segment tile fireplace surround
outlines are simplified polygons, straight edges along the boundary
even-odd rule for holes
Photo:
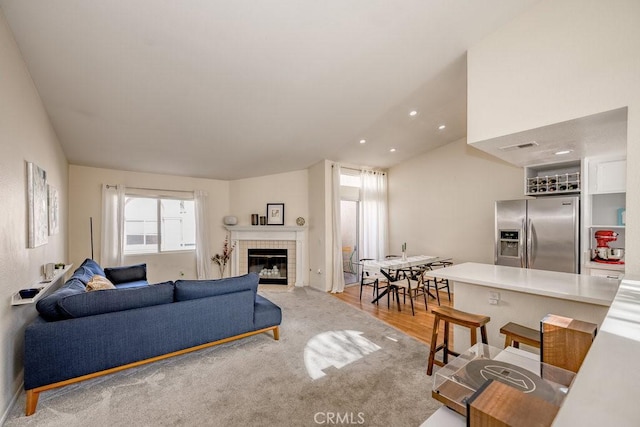
[[[233,276],[246,274],[248,269],[247,260],[248,249],[287,249],[288,261],[288,285],[303,286],[308,285],[308,255],[306,227],[292,226],[225,226],[230,233],[230,241],[237,244],[236,249],[232,254],[231,272]]]

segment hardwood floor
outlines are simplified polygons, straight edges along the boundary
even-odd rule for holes
[[[390,305],[388,309],[386,296],[382,298],[378,304],[372,304],[372,287],[367,287],[363,288],[362,301],[359,296],[360,290],[360,284],[355,285],[348,285],[343,293],[331,294],[345,302],[361,310],[369,313],[392,326],[409,335],[429,345],[431,340],[434,316],[425,309],[424,299],[421,295],[414,300],[415,316],[412,315],[409,299],[404,304],[401,295],[400,299],[400,305],[401,311],[399,311],[395,301],[390,301]],[[440,298],[442,306],[453,306],[448,300],[446,292],[440,292]],[[427,303],[430,308],[437,305],[437,301],[433,298],[429,298]],[[441,326],[440,337],[444,333]]]

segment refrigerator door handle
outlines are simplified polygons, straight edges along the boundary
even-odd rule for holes
[[[533,246],[533,238],[532,231],[533,227],[531,219],[527,219],[527,227],[526,234],[527,244],[526,242],[527,249],[526,247],[527,264],[526,268],[532,268]]]
[[[519,248],[520,260],[521,268],[526,268],[526,262],[525,258],[526,254],[524,245],[525,241],[525,240],[522,234],[525,230],[525,219],[522,220],[521,231],[519,241]]]

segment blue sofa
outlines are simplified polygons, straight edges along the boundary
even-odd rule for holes
[[[182,280],[151,285],[139,283],[135,286],[130,284],[140,280],[140,266],[135,266],[139,272],[122,270],[122,276],[137,280],[124,281],[116,289],[87,292],[78,285],[94,274],[100,275],[99,266],[93,260],[86,260],[63,286],[51,295],[39,301],[37,306],[40,316],[25,330],[24,369],[24,386],[27,395],[26,416],[35,412],[40,392],[147,363],[272,330],[275,339],[279,340],[279,327],[282,318],[280,308],[257,293],[259,277],[255,273],[219,280]]]

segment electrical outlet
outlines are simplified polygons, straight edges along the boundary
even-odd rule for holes
[[[499,292],[491,291],[490,290],[488,301],[490,305],[498,305],[500,300],[500,296]]]

